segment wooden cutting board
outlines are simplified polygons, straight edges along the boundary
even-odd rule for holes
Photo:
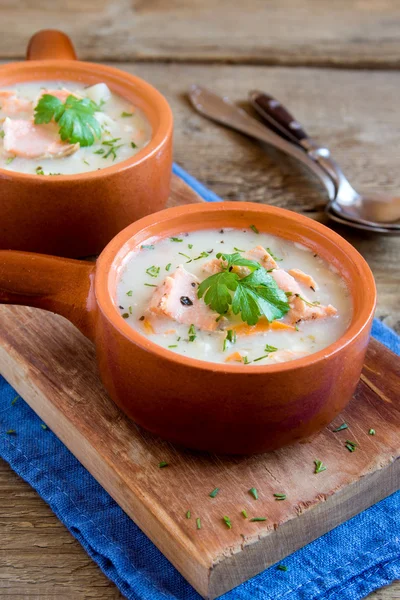
[[[352,401],[342,415],[313,440],[271,453],[253,457],[220,457],[181,450],[147,433],[128,420],[107,396],[98,378],[93,345],[62,317],[35,309],[1,306],[0,311],[0,372],[203,597],[213,599],[253,576],[396,490],[400,487],[400,360],[376,340],[371,341],[360,383]],[[169,205],[201,201],[200,197],[174,176]],[[327,469],[320,473],[314,474],[314,459],[322,460]],[[345,446],[346,439],[359,445],[352,454]],[[276,501],[273,493],[286,493],[286,501]],[[334,429],[345,421],[349,428],[335,433]],[[258,491],[258,500],[254,499],[248,490],[254,486]],[[216,486],[221,489],[215,499],[208,496]],[[232,528],[228,528],[222,519],[226,515],[231,518]],[[267,521],[251,522],[250,517],[267,517]],[[159,469],[159,461],[168,461],[169,467]],[[201,530],[196,527],[196,518],[201,518]],[[377,432],[374,436],[368,433],[371,428]],[[185,518],[189,509],[192,518]],[[242,517],[244,509],[249,518]]]

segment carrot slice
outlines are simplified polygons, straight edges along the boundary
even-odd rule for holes
[[[143,322],[143,326],[146,332],[146,333],[150,334],[154,334],[155,332],[153,327],[150,322],[146,319],[144,319]]]
[[[238,352],[237,351],[232,354],[226,357],[225,362],[242,362],[243,360],[243,359],[242,355]]]
[[[231,328],[236,331],[237,335],[253,335],[253,334],[266,332],[270,330],[291,330],[295,331],[295,326],[279,321],[275,321],[269,322],[265,319],[260,319],[257,325],[251,326],[245,323],[240,324]]]

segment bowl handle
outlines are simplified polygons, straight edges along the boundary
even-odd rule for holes
[[[54,312],[65,317],[70,321],[87,337],[93,341],[94,337],[96,306],[93,287],[95,270],[95,263],[31,253],[6,250],[0,250],[0,304],[11,304],[35,307]]]
[[[54,59],[61,60],[76,60],[77,58],[74,47],[70,38],[64,33],[60,31],[47,29],[49,30],[41,30],[32,36],[28,44],[26,56],[27,60],[50,60]]]

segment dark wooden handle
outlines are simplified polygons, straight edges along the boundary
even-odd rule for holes
[[[309,137],[302,127],[281,103],[273,97],[262,92],[257,91],[253,91],[249,93],[250,102],[265,122],[277,132],[294,142],[299,143],[304,139]]]
[[[76,60],[77,58],[73,45],[69,37],[63,32],[56,30],[41,30],[32,36],[28,44],[26,56],[27,60],[47,60],[51,59],[66,60]]]

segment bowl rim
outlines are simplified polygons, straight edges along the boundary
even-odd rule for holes
[[[156,106],[158,112],[163,115],[156,131],[152,131],[152,135],[148,144],[132,157],[110,166],[91,171],[80,173],[47,177],[41,177],[36,174],[26,173],[0,168],[0,176],[25,181],[30,181],[35,185],[42,185],[48,182],[57,182],[62,183],[70,181],[84,181],[103,178],[126,170],[138,165],[157,154],[171,136],[173,128],[173,113],[167,100],[155,87],[142,78],[124,71],[118,68],[98,63],[75,60],[45,59],[47,60],[28,60],[0,65],[0,83],[3,75],[8,71],[17,73],[21,70],[21,76],[26,69],[34,72],[39,68],[57,68],[61,70],[74,70],[78,72],[96,71],[107,76],[122,79],[124,82],[138,87],[142,93],[152,97],[152,101]]]
[[[98,309],[112,326],[127,340],[159,358],[175,364],[208,371],[234,374],[246,374],[247,376],[298,370],[327,360],[340,352],[352,343],[372,322],[376,305],[376,286],[372,272],[368,264],[358,251],[341,236],[324,225],[306,216],[278,207],[247,202],[221,202],[214,203],[199,203],[168,208],[143,218],[130,225],[114,237],[98,258],[96,266],[94,290]],[[114,261],[130,239],[144,229],[161,222],[167,226],[168,222],[182,215],[227,211],[247,212],[255,210],[267,214],[282,216],[304,224],[324,237],[339,244],[353,262],[357,262],[360,280],[368,284],[370,295],[366,294],[366,300],[358,314],[353,314],[349,327],[345,331],[336,341],[319,351],[298,359],[272,365],[237,365],[210,362],[185,356],[171,351],[157,344],[128,324],[122,317],[118,310],[116,301],[112,298],[109,289],[109,275],[115,268]]]

